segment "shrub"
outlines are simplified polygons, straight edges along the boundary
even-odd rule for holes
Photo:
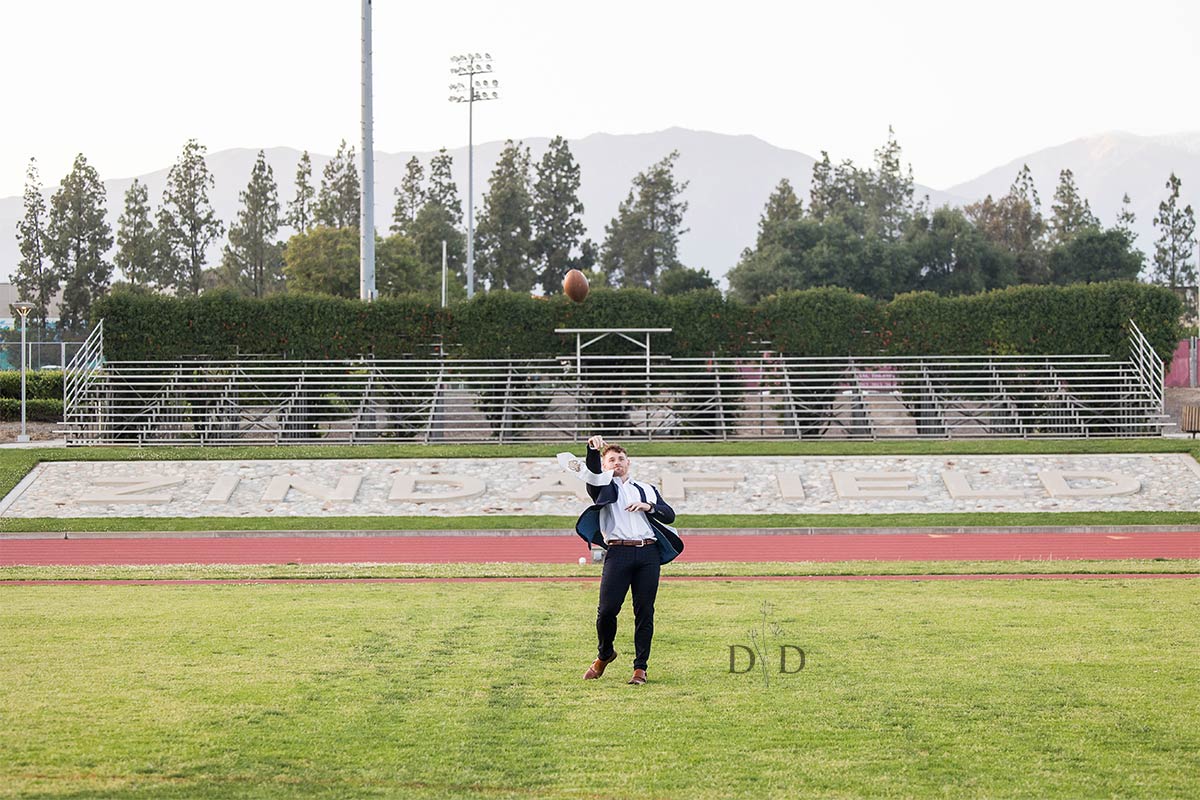
[[[43,422],[61,422],[63,418],[63,400],[59,399],[27,399],[26,406],[26,421]],[[20,420],[20,400],[4,397],[0,401],[0,421],[11,422]]]
[[[1179,322],[1184,306],[1171,290],[1129,282],[1114,282],[1066,286],[1015,286],[974,295],[942,297],[928,293],[902,294],[886,305],[884,313],[890,355],[950,354],[1022,354],[1026,355],[1107,353],[1123,359],[1128,353],[1127,321],[1132,318],[1161,357],[1169,359],[1182,332]]]
[[[671,334],[652,337],[654,353],[680,356],[744,353],[754,339],[766,340],[774,350],[796,356],[1108,353],[1121,358],[1127,353],[1127,320],[1133,317],[1161,357],[1169,358],[1180,335],[1181,302],[1169,289],[1128,282],[1064,286],[1017,286],[974,295],[941,296],[926,292],[901,295],[886,303],[839,288],[781,292],[750,307],[708,289],[667,297],[641,290],[594,289],[582,305],[561,296],[543,298],[505,291],[487,292],[443,310],[431,296],[417,295],[386,298],[370,304],[336,297],[289,293],[258,300],[219,291],[188,299],[117,292],[96,302],[96,313],[105,319],[105,354],[112,361],[194,358],[224,358],[251,354],[298,359],[391,358],[427,355],[432,344],[442,336],[456,356],[475,358],[541,358],[573,353],[574,337],[554,333],[555,328],[673,328]],[[610,336],[590,349],[592,355],[630,353],[631,344]],[[61,386],[43,390],[46,396],[61,396]]]
[[[48,399],[61,401],[63,394],[63,385],[62,372],[58,370],[26,370],[26,399]],[[20,399],[20,370],[0,370],[0,398]]]
[[[96,302],[94,314],[105,320],[105,352],[108,359],[117,361],[175,359],[192,357],[227,358],[247,354],[300,359],[336,359],[372,355],[379,358],[398,358],[424,350],[444,331],[449,317],[432,299],[422,296],[399,296],[368,303],[329,296],[286,293],[259,300],[227,292],[211,292],[194,299],[114,293]]]
[[[823,288],[801,291],[788,291],[765,298],[757,306],[757,329],[776,351],[797,356],[877,355],[880,348],[881,302],[840,288]]]

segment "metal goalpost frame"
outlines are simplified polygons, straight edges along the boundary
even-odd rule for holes
[[[577,371],[582,372],[583,351],[611,335],[625,340],[638,347],[645,358],[645,373],[649,377],[651,366],[651,346],[650,335],[656,333],[670,333],[672,328],[556,328],[554,332],[560,334],[575,334]],[[644,338],[636,339],[630,334],[639,334]],[[584,336],[590,337],[584,342]]]
[[[1170,424],[1163,411],[1163,364],[1131,320],[1129,357],[1122,361],[1105,355],[858,357],[793,357],[767,352],[737,357],[675,358],[650,352],[648,329],[614,331],[638,345],[641,352],[611,355],[588,353],[583,338],[599,331],[562,329],[577,336],[576,353],[558,358],[481,360],[444,357],[328,360],[240,359],[112,362],[103,358],[103,327],[100,323],[64,373],[65,433],[68,445],[210,445],[419,442],[579,441],[594,433],[634,440],[684,439],[715,440],[1038,438],[1157,436]]]

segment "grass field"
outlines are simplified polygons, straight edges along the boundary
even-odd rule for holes
[[[628,687],[632,615],[626,606],[616,647],[622,656],[599,682],[579,680],[594,651],[595,583],[0,587],[0,797],[299,797],[657,798],[925,796],[984,797],[1200,796],[1200,668],[1200,580],[1097,580],[1082,581],[781,583],[719,581],[663,584],[648,685]],[[729,673],[729,645],[748,645],[765,603],[771,642],[803,648],[806,667],[795,674]]]
[[[573,530],[578,515],[378,516],[327,516],[315,517],[155,517],[34,518],[0,517],[0,533],[45,532],[226,531],[286,530],[306,531],[517,530],[556,530],[566,532]],[[1146,526],[1196,526],[1200,521],[1198,512],[1168,511],[1097,511],[1093,512],[1005,512],[869,514],[679,514],[675,525],[681,529],[746,528],[898,528]]]
[[[5,582],[40,580],[76,581],[127,580],[298,580],[408,578],[437,580],[451,578],[598,577],[600,565],[494,562],[431,564],[400,563],[386,564],[298,564],[250,565],[229,564],[17,566],[0,567],[0,586]],[[1200,559],[1157,559],[957,561],[885,561],[703,562],[675,561],[663,570],[663,577],[862,576],[883,575],[1044,574],[1154,574],[1159,573],[1200,574]]]
[[[633,611],[626,605],[617,644],[622,656],[601,682],[579,680],[593,654],[597,567],[561,564],[357,565],[269,565],[0,568],[0,797],[303,797],[656,798],[928,796],[1009,797],[1200,796],[1200,668],[1200,579],[791,583],[745,580],[664,583],[658,603],[658,629],[647,687],[627,687]],[[549,457],[565,444],[192,449],[188,448],[0,450],[0,490],[9,490],[38,460],[272,458]],[[671,564],[664,575],[713,576],[1200,572],[1196,560]],[[759,455],[1200,452],[1187,440],[1134,441],[644,444],[638,455]],[[0,531],[301,528],[306,529],[571,528],[574,517],[316,517],[281,519],[0,520]],[[1075,514],[716,516],[681,519],[689,527],[1196,524],[1194,512]],[[799,673],[730,673],[730,645],[750,645],[754,625],[807,654]],[[263,583],[216,586],[101,586],[87,581],[107,579],[254,579]],[[429,577],[423,584],[282,584],[278,578]],[[454,584],[439,577],[590,576],[586,582]],[[30,578],[80,581],[78,586],[19,586]]]

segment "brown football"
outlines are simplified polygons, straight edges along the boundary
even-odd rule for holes
[[[563,289],[566,296],[576,303],[580,303],[584,301],[589,291],[589,285],[587,279],[581,271],[577,269],[571,269],[566,275],[563,281]]]

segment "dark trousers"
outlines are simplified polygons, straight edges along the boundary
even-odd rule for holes
[[[632,588],[635,629],[634,635],[635,655],[633,665],[635,669],[646,669],[653,635],[654,605],[658,588],[661,566],[657,547],[653,543],[642,547],[610,546],[605,557],[600,585],[599,602],[597,619],[598,657],[607,661],[614,657],[614,641],[617,630],[617,619],[628,591]]]

